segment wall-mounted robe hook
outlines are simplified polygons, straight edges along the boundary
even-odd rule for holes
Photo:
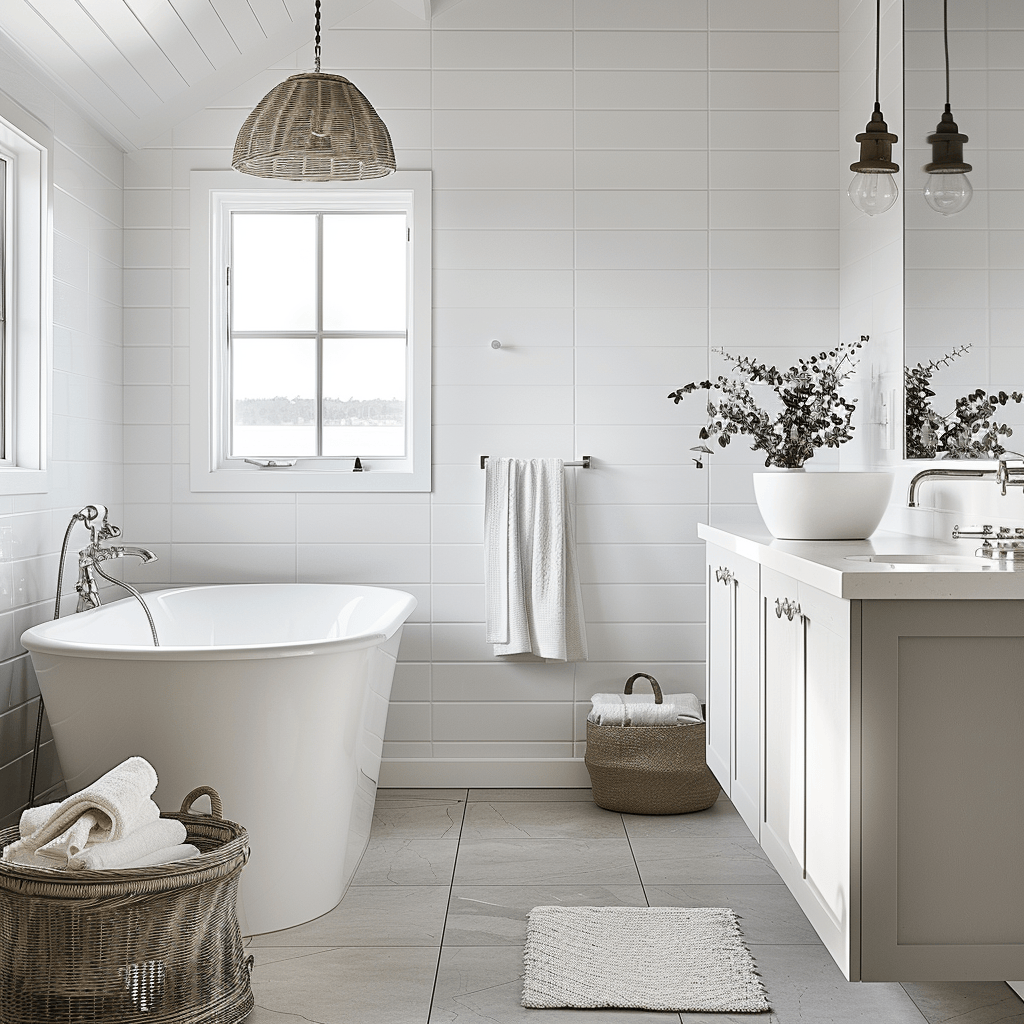
[[[490,342],[491,348],[496,350],[502,347],[500,340],[495,339]]]
[[[357,456],[354,461],[352,472],[363,472],[365,471],[360,459],[361,458]]]

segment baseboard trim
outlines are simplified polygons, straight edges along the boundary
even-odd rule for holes
[[[590,786],[590,777],[583,760],[579,758],[549,759],[388,759],[382,760],[378,787],[386,788],[585,788]]]

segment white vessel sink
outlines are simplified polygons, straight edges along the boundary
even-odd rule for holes
[[[922,553],[920,554],[878,554],[854,556],[847,556],[847,560],[854,561],[897,564],[921,564],[925,565],[938,564],[949,564],[960,565],[964,564],[977,565],[979,560],[977,556],[931,553]]]

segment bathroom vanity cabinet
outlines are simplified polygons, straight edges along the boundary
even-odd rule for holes
[[[1020,852],[1024,847],[1024,761],[1018,741],[1024,729],[1024,571],[991,565],[894,565],[859,560],[880,549],[867,542],[789,542],[703,526],[699,530],[708,543],[708,764],[849,980],[998,980],[1024,976],[1024,890]],[[944,547],[937,542],[887,537],[881,550],[904,548]]]

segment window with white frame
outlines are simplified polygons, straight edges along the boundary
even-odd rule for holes
[[[49,171],[53,145],[52,136],[41,123],[0,97],[0,494],[43,493],[47,488],[49,365],[52,330],[51,298],[50,189]]]
[[[381,180],[310,185],[244,177],[233,172],[192,172],[192,422],[191,485],[193,490],[273,491],[430,490],[430,172],[400,172]]]

